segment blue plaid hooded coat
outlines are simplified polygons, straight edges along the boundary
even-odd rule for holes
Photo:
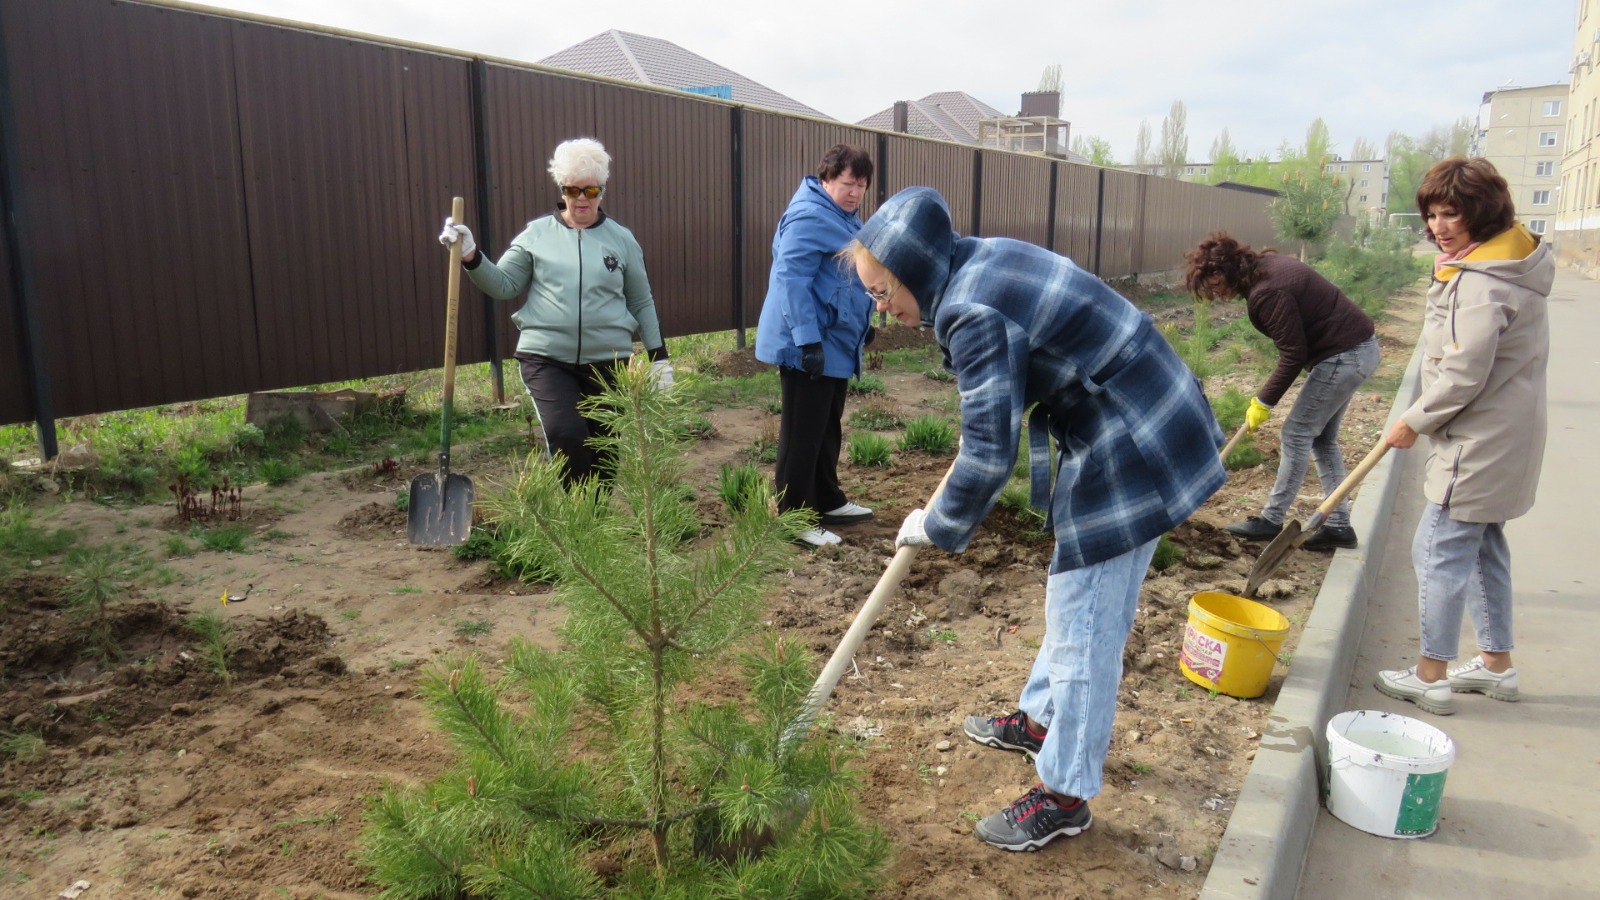
[[[1105,283],[1066,258],[1027,243],[1003,238],[958,238],[952,230],[948,207],[936,191],[918,186],[895,194],[869,220],[856,237],[914,296],[959,383],[963,441],[946,488],[928,510],[924,528],[934,544],[951,552],[963,551],[1007,484],[1017,457],[1025,410],[1030,406],[1030,456],[1035,506],[1047,507],[1056,544],[1051,574],[1088,566],[1128,552],[1181,523],[1224,483],[1225,473],[1217,452],[1224,439],[1198,382],[1143,313]],[[1043,436],[1053,436],[1058,451],[1052,459]]]

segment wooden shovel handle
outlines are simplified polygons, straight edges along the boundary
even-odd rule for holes
[[[1225,445],[1220,452],[1220,458],[1224,464],[1243,437],[1249,430],[1248,424],[1242,424]]]
[[[458,239],[450,243],[447,279],[447,314],[445,336],[440,442],[440,466],[442,471],[447,471],[449,464],[457,342],[457,327],[460,297],[462,241]],[[451,220],[459,225],[464,216],[464,198],[452,197]]]
[[[1389,448],[1387,441],[1381,440],[1323,503],[1317,511],[1325,517],[1344,500],[1385,455]]]
[[[887,599],[893,595],[920,548],[914,544],[900,547],[853,621],[850,627],[816,681],[796,722],[785,736],[786,740],[797,736],[806,730],[830,697],[840,678],[873,625]],[[930,496],[928,502],[929,508],[941,494],[957,463],[953,461]]]

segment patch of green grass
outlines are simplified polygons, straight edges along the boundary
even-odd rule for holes
[[[47,752],[46,742],[41,735],[29,732],[0,732],[0,753],[18,762],[29,763],[43,759]],[[26,802],[43,796],[43,792],[27,791],[18,791],[14,795],[20,802]]]
[[[744,510],[751,504],[765,505],[772,496],[773,489],[767,476],[753,464],[748,462],[735,466],[724,464],[719,468],[717,493],[729,510],[736,512]]]
[[[886,391],[886,385],[882,378],[871,374],[864,373],[848,381],[847,392],[852,395],[881,395]]]
[[[1009,510],[1021,520],[1042,532],[1045,524],[1045,513],[1031,505],[1031,488],[1027,480],[1009,482],[1003,489],[997,504]]]
[[[485,620],[473,618],[469,619],[458,620],[454,623],[453,632],[456,636],[464,638],[472,638],[487,635],[492,631],[492,624]]]
[[[77,536],[73,531],[66,529],[46,529],[34,524],[32,511],[20,501],[12,501],[0,508],[0,553],[18,560],[30,561],[56,555],[65,551],[76,542]]]
[[[1201,380],[1230,368],[1237,358],[1237,350],[1230,345],[1219,350],[1218,346],[1229,331],[1229,326],[1218,326],[1214,324],[1211,304],[1197,301],[1194,305],[1192,324],[1186,329],[1169,322],[1160,329],[1163,336],[1194,374]]]
[[[876,403],[870,402],[855,408],[847,418],[847,423],[855,428],[877,431],[886,431],[898,428],[903,424],[903,420],[893,411]]]
[[[395,492],[394,500],[396,508],[402,511],[409,511],[409,498],[410,496],[409,489],[400,489]]]
[[[196,526],[190,536],[196,538],[205,549],[215,552],[245,552],[250,529],[240,522],[211,527]]]
[[[192,556],[197,552],[196,547],[179,535],[170,535],[163,539],[162,545],[164,556],[168,558],[180,558]]]
[[[362,614],[362,610],[358,609],[347,609],[339,611],[338,615],[341,619],[352,622],[360,618]]]
[[[950,383],[956,381],[956,375],[941,366],[937,366],[923,370],[923,375],[927,378],[936,382],[943,383]]]
[[[936,455],[947,455],[955,448],[957,434],[956,426],[948,420],[937,416],[922,416],[908,422],[899,443],[901,450],[913,450]]]
[[[780,380],[776,369],[741,377],[721,379],[697,379],[679,389],[680,393],[707,406],[743,406],[760,407],[769,402],[777,402],[781,397]]]
[[[858,431],[851,434],[848,447],[848,457],[853,464],[861,466],[887,466],[891,460],[892,447],[888,438],[868,431]]]
[[[424,592],[422,587],[411,585],[405,585],[394,588],[391,588],[387,593],[394,594],[420,594]]]
[[[280,459],[262,459],[256,466],[257,477],[266,484],[274,486],[279,486],[287,483],[302,473],[300,468],[293,463]],[[330,452],[342,457],[346,454],[336,452],[330,447]]]

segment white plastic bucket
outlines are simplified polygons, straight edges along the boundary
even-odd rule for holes
[[[1409,839],[1425,837],[1435,832],[1447,772],[1456,751],[1452,739],[1439,729],[1418,720],[1383,711],[1358,710],[1339,713],[1330,719],[1326,728],[1329,756],[1327,807],[1333,815],[1352,826],[1382,837]]]

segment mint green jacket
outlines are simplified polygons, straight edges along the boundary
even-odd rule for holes
[[[647,350],[660,350],[664,343],[639,244],[629,229],[602,213],[598,223],[586,229],[573,229],[556,213],[531,221],[496,262],[480,251],[466,268],[470,279],[486,294],[497,299],[512,299],[527,290],[527,299],[511,318],[520,332],[516,350],[566,363],[581,364],[630,358],[636,333]]]

